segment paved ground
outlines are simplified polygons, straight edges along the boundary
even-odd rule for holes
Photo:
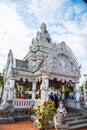
[[[20,121],[22,122],[18,122],[10,124],[0,124],[0,130],[38,130],[33,124],[31,121],[22,121],[24,122]],[[51,130],[53,130],[52,128]]]
[[[31,121],[22,121],[24,122],[20,122],[9,124],[0,124],[0,130],[37,130],[37,127],[36,129]]]
[[[38,130],[38,129],[34,127],[33,123],[30,121],[22,121],[24,122],[19,122],[12,124],[0,124],[0,130]],[[81,130],[87,130],[87,128],[83,128],[85,129],[78,129]],[[52,130],[56,130],[54,129],[49,129]]]

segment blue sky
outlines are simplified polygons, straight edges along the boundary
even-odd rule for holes
[[[77,58],[79,63],[82,67],[81,70],[81,74],[82,76],[80,82],[82,83],[84,79],[83,74],[87,73],[87,4],[82,0],[4,0],[0,1],[0,71],[1,73],[6,64],[7,56],[10,48],[12,50],[15,58],[21,59],[28,53],[29,47],[33,38],[36,36],[36,32],[38,31],[40,26],[42,22],[46,23],[47,27],[48,30],[51,36],[53,42],[59,43],[60,42],[65,41],[68,46],[70,47]]]

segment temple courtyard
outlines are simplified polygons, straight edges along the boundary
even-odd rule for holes
[[[32,121],[20,121],[22,122],[17,122],[13,124],[14,123],[10,124],[0,124],[0,130],[38,130],[38,128],[37,128],[33,125]],[[81,128],[75,130],[87,130],[87,128],[82,128],[80,129]],[[56,130],[54,129],[48,129],[51,130]]]

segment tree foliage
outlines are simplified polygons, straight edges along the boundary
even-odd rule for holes
[[[43,129],[46,130],[44,129],[48,130],[46,129],[48,128],[50,124],[49,123],[49,119],[50,121],[52,117],[53,120],[53,117],[57,111],[56,110],[54,103],[55,102],[49,101],[45,101],[47,102],[43,102],[43,103],[39,105],[34,107],[34,111],[36,114],[37,121],[36,119],[37,123],[37,125],[39,129]]]
[[[69,87],[66,87],[65,90],[66,93],[69,93],[73,91],[73,88]]]
[[[0,86],[4,87],[2,86],[4,86],[4,82],[3,77],[4,76],[0,75]]]
[[[83,86],[80,86],[80,89],[82,93],[83,91]]]
[[[87,80],[85,83],[85,87],[87,90]]]

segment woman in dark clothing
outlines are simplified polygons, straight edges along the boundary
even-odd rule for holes
[[[50,98],[53,102],[54,100],[54,96],[52,92],[51,91]]]
[[[54,103],[57,110],[58,107],[58,97],[56,93],[54,95]]]

